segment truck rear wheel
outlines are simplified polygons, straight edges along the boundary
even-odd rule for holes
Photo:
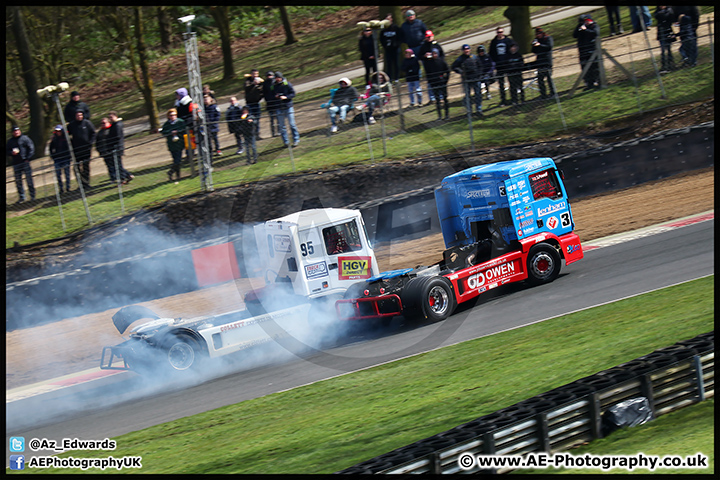
[[[169,338],[165,345],[166,358],[170,367],[174,370],[179,371],[187,370],[198,364],[201,351],[196,340],[188,335],[182,334],[178,334]]]
[[[433,322],[443,320],[450,316],[453,312],[456,306],[455,296],[452,290],[452,286],[446,278],[437,276],[426,276],[411,279],[406,286],[402,296],[405,316],[421,316]]]
[[[561,264],[560,256],[556,249],[547,243],[541,243],[533,246],[530,250],[527,259],[528,282],[532,285],[538,285],[554,281],[558,276],[560,272]]]

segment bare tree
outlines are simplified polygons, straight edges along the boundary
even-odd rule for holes
[[[530,13],[529,6],[525,5],[509,6],[504,12],[503,15],[510,20],[511,30],[510,35],[518,44],[520,53],[525,54],[530,53],[531,49],[531,42],[534,37],[532,30],[530,19]]]
[[[210,12],[218,28],[221,39],[221,48],[223,56],[223,80],[229,80],[235,78],[235,73],[234,69],[231,42],[229,7],[226,5],[224,6],[213,6],[209,7]]]
[[[134,6],[135,27],[134,32],[137,45],[139,63],[142,74],[142,84],[137,84],[143,94],[146,110],[149,116],[150,133],[156,133],[159,129],[159,114],[157,104],[154,98],[154,84],[149,72],[149,67],[144,36],[143,15],[142,6]]]
[[[22,69],[22,74],[29,104],[30,116],[30,125],[27,134],[36,146],[36,153],[40,155],[43,150],[40,146],[45,144],[46,139],[45,134],[45,111],[43,107],[43,101],[36,93],[40,87],[36,75],[35,65],[22,13],[19,6],[8,6],[8,12],[12,18],[11,27],[18,51],[18,56]]]
[[[281,19],[285,32],[286,38],[285,45],[290,45],[298,41],[294,35],[287,11],[285,6],[282,5],[278,7],[280,11]]]

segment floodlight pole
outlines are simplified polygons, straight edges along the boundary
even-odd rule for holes
[[[195,101],[197,106],[193,109],[194,113],[194,121],[196,131],[202,131],[199,144],[200,150],[200,154],[198,160],[198,165],[201,175],[201,182],[203,189],[207,192],[211,192],[214,190],[212,180],[212,159],[209,144],[210,140],[202,98],[202,84],[197,45],[197,34],[191,30],[191,23],[195,16],[189,16],[178,19],[187,25],[187,32],[183,33],[188,73],[188,79],[190,90],[190,96]]]

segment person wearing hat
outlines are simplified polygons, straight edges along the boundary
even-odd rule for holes
[[[167,120],[163,125],[159,133],[166,138],[168,149],[170,151],[173,161],[170,168],[167,173],[170,182],[174,173],[176,176],[176,180],[180,180],[180,173],[182,153],[185,148],[184,137],[187,131],[186,123],[180,118],[178,118],[178,112],[176,108],[172,108],[167,111]]]
[[[552,66],[552,51],[554,44],[552,37],[545,32],[539,26],[535,30],[536,35],[531,47],[531,51],[536,54],[536,59],[532,64],[537,70],[537,79],[540,95],[542,99],[550,98],[555,95],[554,85],[551,78]],[[547,80],[549,88],[549,95],[545,85],[545,80]]]
[[[279,135],[279,129],[277,124],[276,107],[276,100],[272,89],[274,84],[274,71],[267,71],[265,79],[262,85],[263,87],[263,95],[266,105],[266,112],[267,110],[270,124],[271,136],[274,137]]]
[[[401,65],[400,70],[404,73],[410,99],[410,107],[420,106],[422,103],[422,90],[420,84],[420,63],[412,49],[409,48],[404,51],[404,59]],[[417,96],[417,104],[415,101],[415,96]]]
[[[410,48],[413,49],[413,53],[418,56],[419,48],[425,38],[425,34],[428,29],[422,20],[419,20],[413,10],[407,10],[405,13],[405,20],[401,26],[402,38],[403,42]]]
[[[125,185],[135,178],[134,175],[124,168],[122,158],[124,154],[124,128],[123,119],[118,115],[116,111],[110,111],[108,117],[111,122],[110,135],[110,147],[114,150],[121,180]]]
[[[65,106],[64,111],[65,122],[71,122],[75,117],[75,112],[78,110],[83,110],[84,118],[88,120],[91,118],[89,106],[84,102],[80,101],[80,93],[77,91],[71,91],[71,99],[69,103]]]
[[[77,167],[76,176],[79,171],[81,177],[76,180],[82,184],[85,189],[91,188],[90,183],[90,177],[92,148],[95,143],[96,137],[96,133],[93,123],[84,118],[84,114],[82,110],[78,110],[75,114],[74,120],[68,124],[68,132],[71,137],[71,142]]]
[[[24,174],[30,195],[32,201],[35,199],[35,190],[30,162],[35,152],[35,148],[31,139],[23,134],[19,126],[13,124],[12,131],[12,137],[6,142],[6,155],[10,157],[13,168],[17,190],[19,197],[17,203],[22,203],[26,200],[22,179]]]
[[[358,46],[365,69],[365,83],[366,85],[370,83],[370,79],[372,72],[377,72],[377,64],[375,54],[375,49],[374,40],[371,28],[368,26],[363,29],[358,42]]]
[[[486,92],[486,99],[490,100],[491,96],[489,88],[490,84],[494,82],[495,70],[495,64],[491,58],[487,53],[484,45],[480,44],[476,50],[476,56],[481,67],[481,83],[484,87]]]
[[[384,50],[384,69],[389,77],[390,81],[397,81],[399,78],[399,68],[400,64],[399,51],[402,40],[402,33],[399,26],[395,23],[394,18],[392,13],[387,13],[386,20],[390,22],[388,26],[382,29],[380,33],[380,41]]]
[[[174,106],[176,110],[178,119],[182,119],[188,134],[191,138],[194,134],[194,109],[195,105],[186,88],[182,87],[175,91],[176,99]],[[186,153],[189,160],[191,158],[192,142],[188,142]],[[179,177],[179,170],[178,172],[178,179]]]
[[[359,94],[356,88],[352,86],[351,79],[344,77],[339,80],[339,87],[334,93],[331,101],[329,104],[328,112],[331,120],[331,134],[338,131],[336,118],[339,114],[339,122],[342,123],[346,120],[347,113],[352,107],[353,103],[359,98]]]
[[[464,96],[464,104],[468,114],[472,113],[472,108],[471,103],[475,104],[476,114],[482,115],[482,87],[481,83],[482,65],[477,57],[471,54],[471,46],[465,43],[462,47],[462,54],[451,64],[451,70],[462,76]],[[471,91],[474,91],[474,102],[471,102]]]
[[[599,33],[598,27],[589,14],[583,14],[579,16],[577,24],[573,32],[573,37],[577,39],[577,45],[581,69],[585,68],[596,49],[596,38]],[[584,76],[585,90],[599,87],[599,66],[598,57],[596,56]]]
[[[62,125],[55,125],[52,137],[49,144],[49,152],[54,164],[57,181],[60,193],[66,192],[70,192],[70,172],[71,158],[69,145]],[[64,173],[65,177],[65,185],[63,188],[62,174]]]
[[[426,72],[429,86],[433,91],[431,95],[435,98],[436,107],[438,115],[438,119],[442,119],[442,113],[441,102],[444,102],[445,120],[449,120],[449,105],[447,95],[447,84],[449,76],[449,69],[445,61],[439,55],[439,49],[433,49],[431,53],[432,57],[426,64]]]
[[[435,38],[433,33],[430,29],[425,32],[425,38],[419,48],[417,55],[423,63],[423,67],[426,73],[427,78],[427,64],[432,58],[432,50],[437,49],[439,53],[439,59],[445,60],[444,52],[439,42]],[[433,90],[430,86],[428,80],[429,104],[433,103],[435,100]]]
[[[272,86],[272,91],[276,101],[277,109],[276,111],[280,135],[285,146],[289,146],[289,141],[286,128],[286,122],[289,123],[293,139],[293,148],[299,144],[299,133],[295,121],[293,103],[293,99],[296,95],[292,84],[285,78],[281,72],[275,71],[275,80]]]

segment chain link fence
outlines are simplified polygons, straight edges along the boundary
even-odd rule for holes
[[[480,148],[529,141],[540,133],[550,136],[586,127],[590,124],[607,125],[614,120],[655,109],[714,97],[714,14],[710,14],[697,29],[697,61],[689,67],[680,55],[681,40],[671,43],[675,69],[660,60],[660,48],[655,29],[614,38],[611,49],[598,40],[596,53],[599,57],[600,87],[585,90],[577,49],[574,45],[554,49],[551,79],[556,94],[545,97],[541,96],[533,54],[525,55],[526,70],[522,71],[514,105],[501,105],[498,77],[482,85],[482,117],[466,110],[464,103],[467,87],[454,72],[447,85],[449,105],[448,116],[434,104],[429,104],[427,82],[421,78],[423,104],[411,107],[407,84],[403,81],[392,83],[390,94],[376,111],[372,123],[362,101],[357,101],[344,122],[333,133],[327,109],[320,106],[331,94],[295,102],[294,109],[301,140],[295,148],[288,128],[289,145],[284,145],[280,137],[271,135],[268,116],[264,107],[260,122],[260,139],[257,143],[258,165],[248,165],[246,153],[238,154],[235,136],[229,133],[224,110],[219,135],[222,156],[213,151],[214,188],[221,188],[275,174],[309,168],[314,156],[337,157],[339,164],[363,161],[378,161],[388,156],[403,157],[450,151],[473,153]],[[168,196],[204,192],[201,179],[202,165],[196,164],[200,155],[195,154],[191,166],[185,154],[181,166],[182,182],[168,180],[168,170],[172,162],[164,137],[151,134],[147,137],[126,139],[124,157],[118,158],[135,177],[129,182],[110,181],[106,164],[93,147],[90,189],[79,189],[77,165],[70,167],[71,190],[63,193],[58,186],[55,165],[47,155],[31,161],[34,195],[33,199],[25,177],[22,181],[26,201],[20,202],[14,168],[6,167],[6,219],[42,210],[42,221],[28,222],[27,229],[55,228],[70,231],[127,214],[146,204],[151,192],[154,197],[166,190]],[[513,98],[509,81],[503,81],[507,100]],[[445,61],[450,66],[458,54],[448,53]]]

